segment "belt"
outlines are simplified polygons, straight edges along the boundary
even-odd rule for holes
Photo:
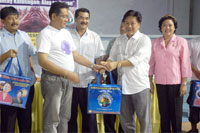
[[[49,75],[54,76],[65,78],[65,76],[63,76],[55,74],[52,73],[43,69],[42,68],[42,73]]]

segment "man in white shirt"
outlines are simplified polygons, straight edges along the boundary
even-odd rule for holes
[[[42,30],[37,37],[37,45],[39,64],[43,69],[41,79],[41,84],[42,94],[44,98],[43,113],[43,132],[54,132],[52,133],[61,132],[65,133],[68,132],[68,122],[70,118],[71,112],[72,90],[72,82],[77,84],[80,80],[78,76],[74,71],[74,61],[78,63],[96,71],[103,68],[99,65],[94,65],[93,62],[89,61],[78,53],[75,46],[71,35],[65,28],[68,21],[68,5],[63,2],[56,2],[51,5],[49,12],[50,21],[50,25],[49,25]]]
[[[95,73],[89,69],[76,63],[75,64],[75,71],[77,75],[78,75],[80,79],[80,83],[76,84],[73,85],[72,107],[71,110],[71,118],[69,124],[69,132],[77,132],[77,121],[78,109],[78,105],[80,105],[80,107],[82,115],[82,132],[97,132],[97,128],[96,115],[94,114],[87,114],[87,95],[88,83],[90,83],[94,78],[95,80]],[[78,52],[87,59],[92,62],[94,62],[96,58],[96,63],[100,62],[101,56],[105,55],[104,48],[99,35],[96,33],[88,29],[88,25],[90,20],[90,12],[88,9],[84,8],[80,8],[75,11],[75,17],[76,29],[74,29],[70,30],[73,39]]]
[[[122,84],[122,95],[121,108],[120,121],[124,132],[136,132],[135,117],[135,111],[139,120],[140,126],[140,131],[146,133],[152,133],[151,116],[151,106],[150,87],[148,75],[149,69],[149,61],[151,53],[151,41],[149,37],[139,31],[140,26],[142,18],[140,12],[132,10],[128,10],[125,14],[123,18],[126,30],[126,34],[121,36],[117,37],[112,48],[111,49],[109,57],[107,62],[102,63],[111,71],[118,67],[118,84]]]
[[[190,51],[190,54],[192,59],[191,66],[192,70],[193,74],[192,72],[192,77],[191,81],[189,97],[188,96],[187,102],[190,106],[189,106],[190,111],[189,116],[189,120],[191,124],[191,131],[190,129],[189,133],[198,133],[197,125],[200,120],[200,108],[198,107],[191,106],[192,104],[192,101],[194,93],[193,84],[195,80],[198,81],[200,81],[200,37],[193,39],[188,42],[189,47]]]

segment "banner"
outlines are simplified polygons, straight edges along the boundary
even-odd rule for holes
[[[31,38],[34,45],[34,46],[36,45],[35,42],[37,33],[41,31],[41,29],[42,29],[48,25],[50,21],[49,18],[48,12],[51,4],[57,1],[64,2],[66,2],[69,6],[69,21],[67,25],[69,27],[75,27],[74,24],[74,14],[78,4],[77,0],[0,0],[0,9],[6,6],[12,6],[19,10],[20,16],[20,25],[19,29],[29,33],[28,34],[32,37]],[[3,26],[3,25],[0,21],[0,30]]]

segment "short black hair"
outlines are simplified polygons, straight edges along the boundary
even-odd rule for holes
[[[54,2],[53,4],[52,2],[49,12],[49,14],[50,20],[53,13],[55,13],[57,15],[59,15],[60,11],[60,9],[65,8],[67,8],[68,10],[69,7],[67,3],[63,2]]]
[[[129,10],[128,10],[123,17],[122,22],[124,22],[127,17],[131,16],[136,17],[137,20],[140,24],[142,21],[142,16],[140,12],[139,11]]]
[[[162,24],[165,20],[169,19],[173,21],[175,29],[174,33],[175,33],[177,28],[178,28],[178,24],[177,20],[173,15],[167,14],[166,15],[160,18],[159,23],[159,29],[161,33],[162,31],[161,30]]]
[[[18,90],[17,94],[20,93],[23,95],[23,91],[22,90]]]
[[[7,84],[9,84],[11,87],[11,91],[13,87],[13,84],[10,82],[5,82],[4,85]]]
[[[200,97],[200,91],[198,91],[197,94],[198,97]]]
[[[89,15],[90,18],[90,11],[86,8],[80,8],[76,10],[75,13],[75,18],[78,18],[79,14],[79,12],[87,12]]]
[[[9,7],[5,7],[1,9],[0,14],[1,19],[3,19],[4,20],[7,16],[12,14],[17,15],[19,15],[19,13],[16,8],[15,8],[11,6]]]

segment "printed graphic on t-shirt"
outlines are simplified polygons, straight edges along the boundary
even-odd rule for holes
[[[71,53],[71,51],[69,42],[68,42],[64,40],[65,41],[60,42],[63,43],[61,45],[61,49],[63,52],[64,53],[68,55],[72,54]]]

